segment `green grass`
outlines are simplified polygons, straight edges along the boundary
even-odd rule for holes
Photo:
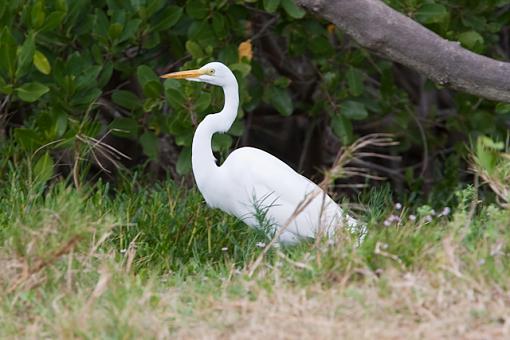
[[[452,337],[470,334],[503,335],[510,310],[508,301],[510,269],[508,260],[510,212],[493,205],[479,205],[475,215],[471,214],[473,190],[469,188],[457,193],[458,205],[449,216],[427,218],[431,208],[406,208],[395,212],[388,190],[373,191],[366,194],[367,210],[361,217],[368,222],[370,233],[360,248],[350,236],[341,234],[337,243],[308,244],[271,250],[251,277],[250,269],[261,250],[256,243],[267,242],[264,235],[219,211],[207,208],[198,192],[181,187],[170,181],[151,185],[136,177],[124,181],[113,188],[106,184],[84,185],[79,191],[62,179],[49,185],[28,181],[22,169],[9,170],[0,183],[0,338],[154,338],[297,337],[332,338],[341,333],[346,337],[397,337],[405,332],[411,337]],[[401,221],[385,227],[384,221],[389,215],[400,213]],[[409,220],[408,214],[418,214],[416,221]]]

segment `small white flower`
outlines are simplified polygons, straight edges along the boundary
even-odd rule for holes
[[[395,209],[398,210],[402,209],[402,204],[400,203],[396,203],[395,205]]]
[[[126,249],[121,249],[120,252],[121,253],[123,254],[124,253],[128,250]]]
[[[412,214],[410,215],[409,216],[409,220],[414,221],[416,221],[416,217],[417,219],[416,215]]]
[[[391,221],[388,219],[384,221],[384,225],[388,227],[389,226],[391,225]]]
[[[441,216],[447,216],[451,213],[451,209],[449,207],[445,207],[445,209],[444,207],[440,215]]]
[[[486,264],[485,263],[485,259],[480,259],[478,262],[479,266]]]
[[[224,247],[220,249],[225,252],[226,251],[228,250],[228,247]]]
[[[263,242],[257,242],[256,245],[256,247],[261,248],[263,248],[267,245]]]
[[[396,215],[389,215],[391,216],[387,219],[392,222],[396,222],[400,221],[400,217]]]
[[[434,216],[436,215],[436,212],[433,208],[431,211],[431,215]]]
[[[432,222],[433,218],[431,215],[426,215],[428,216],[424,216],[426,217],[424,218],[426,222]]]

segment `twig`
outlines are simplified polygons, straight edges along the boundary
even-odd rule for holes
[[[2,112],[6,106],[9,101],[10,97],[10,95],[6,95],[4,98],[4,99],[0,105],[0,113],[2,113]]]
[[[181,64],[186,60],[191,58],[191,55],[189,54],[185,54],[185,55],[175,61],[172,62],[163,67],[160,71],[160,73],[167,73],[176,67]]]
[[[26,270],[21,276],[7,291],[7,293],[11,293],[15,290],[22,284],[31,276],[35,274],[53,263],[59,258],[72,250],[77,243],[81,240],[81,235],[75,235],[68,240],[64,245],[54,252],[46,259],[40,259],[36,262],[35,266]]]
[[[403,269],[405,268],[404,264],[401,259],[397,256],[393,254],[389,253],[384,250],[386,247],[387,246],[379,241],[378,240],[375,246],[374,253],[374,254],[383,256],[391,259],[398,263],[401,267]]]
[[[257,39],[261,37],[269,28],[269,27],[279,19],[279,16],[278,15],[274,16],[265,22],[256,34],[252,35],[253,36],[249,39],[252,41]]]
[[[466,229],[468,229],[471,223],[475,213],[476,212],[476,208],[478,204],[478,194],[479,182],[479,178],[478,174],[475,174],[474,181],[474,196],[470,204],[470,207],[469,211],[464,227]]]
[[[428,141],[425,132],[421,123],[417,117],[413,114],[411,114],[411,115],[415,121],[419,130],[422,141],[423,147],[422,168],[420,173],[420,177],[423,177],[427,169],[429,161]]]

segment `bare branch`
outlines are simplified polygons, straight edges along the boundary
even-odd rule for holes
[[[354,39],[362,46],[384,57],[407,66],[420,72],[438,84],[485,98],[505,102],[510,102],[510,63],[495,60],[472,52],[462,48],[458,42],[446,40],[404,15],[394,10],[379,0],[296,0],[300,5],[330,21]]]

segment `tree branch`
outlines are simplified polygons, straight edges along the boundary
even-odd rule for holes
[[[412,68],[420,72],[438,84],[444,86],[496,101],[510,102],[510,63],[498,61],[472,52],[462,48],[458,42],[449,41],[441,37],[404,15],[394,10],[379,0],[297,0],[297,3],[333,23],[353,38],[362,46],[379,54],[384,57]]]

